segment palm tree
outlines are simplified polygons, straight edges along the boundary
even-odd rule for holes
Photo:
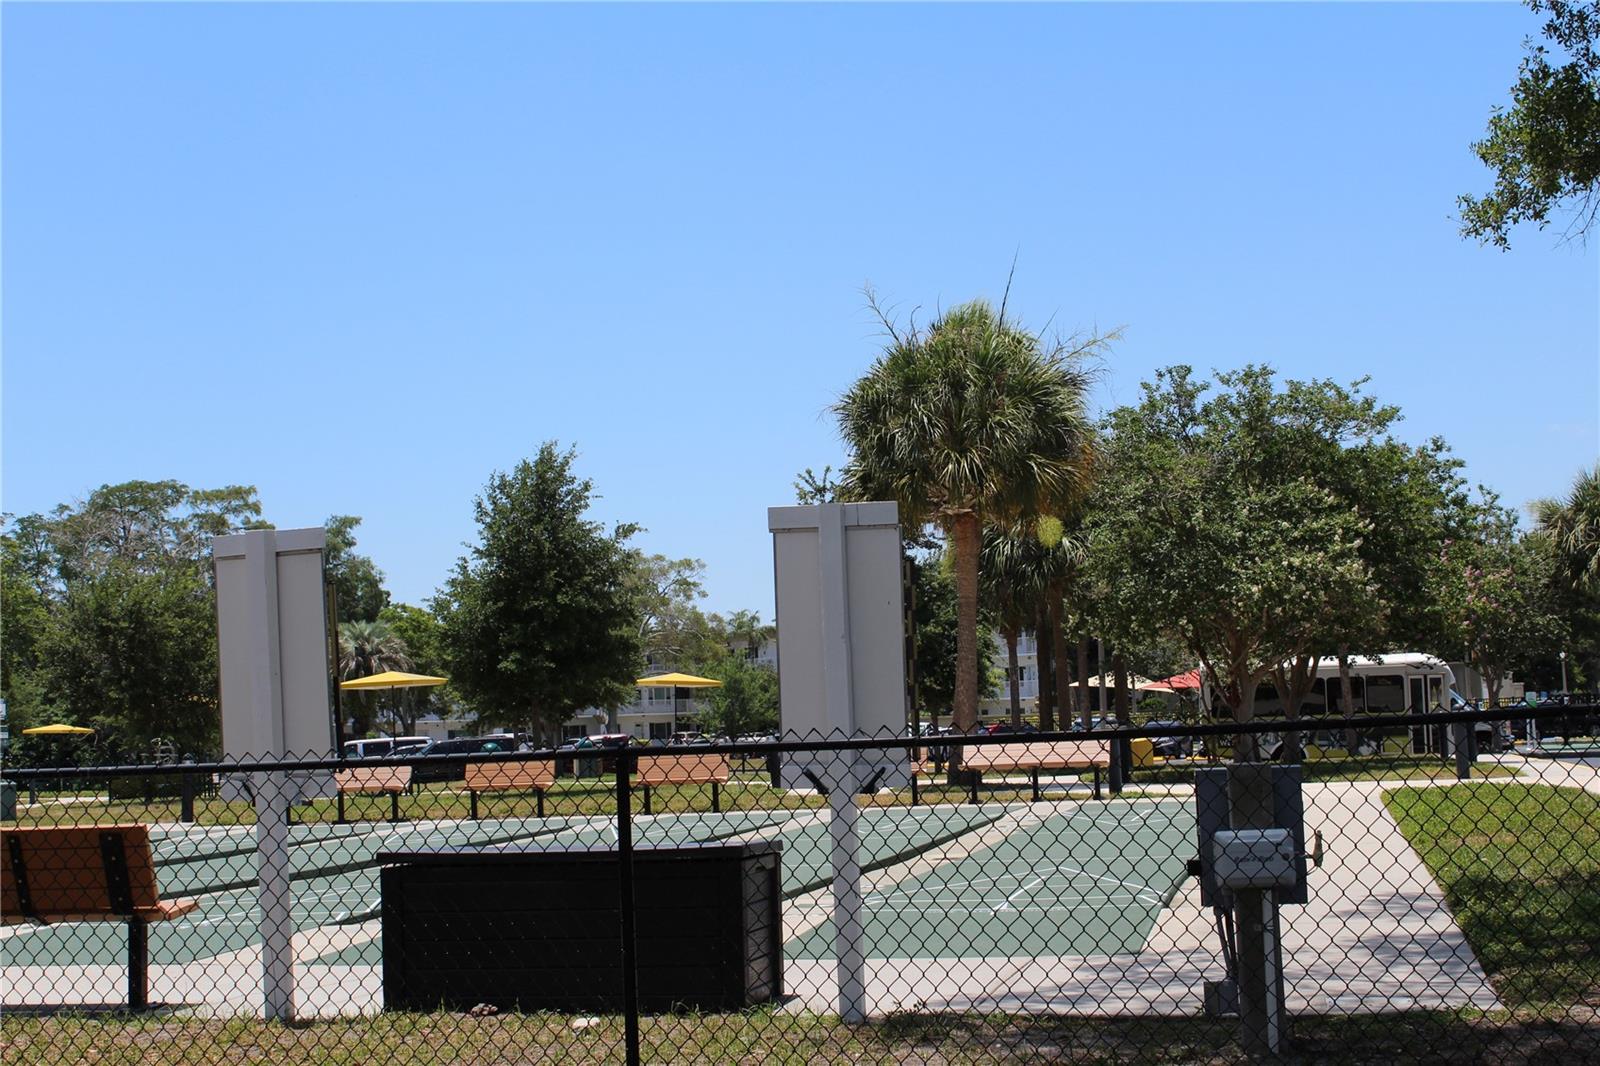
[[[1560,560],[1566,582],[1573,590],[1600,593],[1600,466],[1579,473],[1566,500],[1544,499],[1534,501],[1532,508],[1539,534],[1550,539]]]
[[[407,646],[401,638],[395,634],[387,623],[379,621],[347,621],[339,624],[339,672],[341,680],[350,680],[392,670],[411,670],[412,663]],[[356,705],[359,710],[351,716],[355,719],[355,731],[359,736],[370,732],[375,716],[376,693],[362,693]]]
[[[899,330],[880,312],[889,337],[884,353],[833,408],[852,454],[841,479],[844,497],[857,500],[888,499],[899,503],[901,522],[913,530],[932,522],[942,529],[953,551],[957,596],[957,662],[952,717],[956,730],[970,733],[977,720],[978,581],[981,529],[986,525],[1007,525],[1034,515],[1065,512],[1087,491],[1093,459],[1092,428],[1083,403],[1088,379],[1082,358],[1103,348],[1110,338],[1096,336],[1046,345],[981,300],[950,309],[925,329]]]
[[[1021,633],[1036,616],[1041,589],[1031,549],[1036,542],[1023,527],[1003,530],[993,529],[984,532],[980,553],[980,586],[984,601],[988,603],[998,622],[998,628],[1007,650],[1007,670],[1011,723],[1014,728],[1020,728],[1022,721],[1018,656],[1018,644]]]
[[[998,616],[1000,633],[1006,644],[1011,682],[1012,725],[1020,726],[1020,701],[1016,647],[1021,631],[1033,623],[1041,659],[1050,656],[1059,680],[1053,687],[1040,677],[1038,706],[1040,728],[1048,731],[1056,727],[1053,702],[1066,690],[1062,609],[1067,583],[1082,554],[1081,540],[1065,535],[1062,523],[1051,515],[1004,529],[986,529],[982,541],[980,575],[984,598]],[[1051,641],[1055,647],[1042,646]]]

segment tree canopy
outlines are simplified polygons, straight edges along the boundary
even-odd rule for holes
[[[0,574],[4,640],[0,647],[0,684],[15,731],[57,719],[97,729],[97,742],[106,753],[134,756],[148,752],[159,737],[196,756],[214,751],[218,740],[215,597],[210,562],[210,537],[265,525],[255,489],[244,485],[200,490],[171,480],[127,482],[99,487],[81,501],[9,520],[2,537],[4,567]]]
[[[453,684],[487,724],[527,724],[549,730],[579,710],[591,707],[615,709],[632,699],[634,673],[641,661],[636,573],[627,543],[638,527],[622,524],[609,531],[588,517],[593,483],[573,474],[576,452],[547,441],[534,459],[518,462],[509,473],[495,472],[473,505],[478,537],[433,601]]]
[[[1526,0],[1531,10],[1548,15],[1543,28],[1545,42],[1529,43],[1507,108],[1496,108],[1489,121],[1486,136],[1471,148],[1494,173],[1494,188],[1481,196],[1464,195],[1459,198],[1463,235],[1504,248],[1509,247],[1509,232],[1515,225],[1529,221],[1544,229],[1563,204],[1572,209],[1568,235],[1582,235],[1592,227],[1600,201],[1595,198],[1600,182],[1600,52],[1595,48],[1600,29],[1600,0]]]

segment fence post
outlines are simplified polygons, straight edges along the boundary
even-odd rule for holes
[[[258,905],[261,942],[262,982],[265,1016],[268,1020],[291,1021],[294,1016],[293,933],[289,844],[289,782],[287,773],[258,772],[254,776],[258,881]]]
[[[841,1022],[860,1023],[866,1020],[865,971],[865,946],[863,934],[859,849],[856,759],[853,751],[836,752],[829,796],[835,954],[837,962],[838,1012]]]
[[[1236,914],[1238,993],[1242,1048],[1253,1057],[1280,1055],[1286,1039],[1276,889],[1237,888],[1233,890]],[[1275,825],[1271,764],[1253,763],[1230,765],[1228,780],[1229,818],[1232,829],[1268,829]]]
[[[194,774],[190,772],[181,772],[181,798],[180,821],[184,823],[191,823],[195,822],[194,801],[195,797]]]
[[[626,747],[619,751],[615,760],[622,982],[625,1023],[625,1052],[627,1066],[640,1066],[639,1013],[636,956],[636,922],[631,815],[630,770],[635,757]]]
[[[1454,746],[1456,779],[1464,781],[1471,777],[1472,744],[1474,728],[1472,723],[1460,722],[1451,725],[1455,733]]]

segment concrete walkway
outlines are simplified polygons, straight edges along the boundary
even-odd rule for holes
[[[1362,1013],[1429,1007],[1499,1007],[1498,999],[1444,901],[1441,890],[1382,803],[1383,783],[1339,782],[1306,786],[1306,828],[1324,832],[1325,865],[1311,874],[1311,902],[1284,908],[1283,950],[1287,997],[1291,1011]],[[898,1009],[1018,1010],[1073,1014],[1198,1014],[1204,981],[1225,975],[1212,911],[1201,907],[1198,885],[1190,879],[1159,919],[1138,955],[870,961],[867,974],[869,1013],[879,1014]],[[790,962],[786,966],[786,989],[797,998],[788,1009],[832,1011],[836,969],[830,961]]]

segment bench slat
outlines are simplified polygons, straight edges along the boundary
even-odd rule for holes
[[[669,784],[689,784],[726,783],[730,777],[730,764],[726,755],[701,754],[673,754],[669,755],[639,755],[638,760],[638,785],[652,787]]]
[[[472,792],[517,791],[542,791],[550,789],[555,784],[555,767],[553,762],[545,760],[516,763],[505,762],[485,763],[469,763],[466,769],[465,788]]]
[[[353,767],[335,772],[336,787],[340,793],[377,793],[404,792],[411,786],[412,768],[408,766],[376,766],[372,767]]]
[[[1087,769],[1110,766],[1109,741],[1038,741],[1015,745],[989,745],[970,748],[963,755],[962,765],[969,770],[998,771],[1045,769]]]

